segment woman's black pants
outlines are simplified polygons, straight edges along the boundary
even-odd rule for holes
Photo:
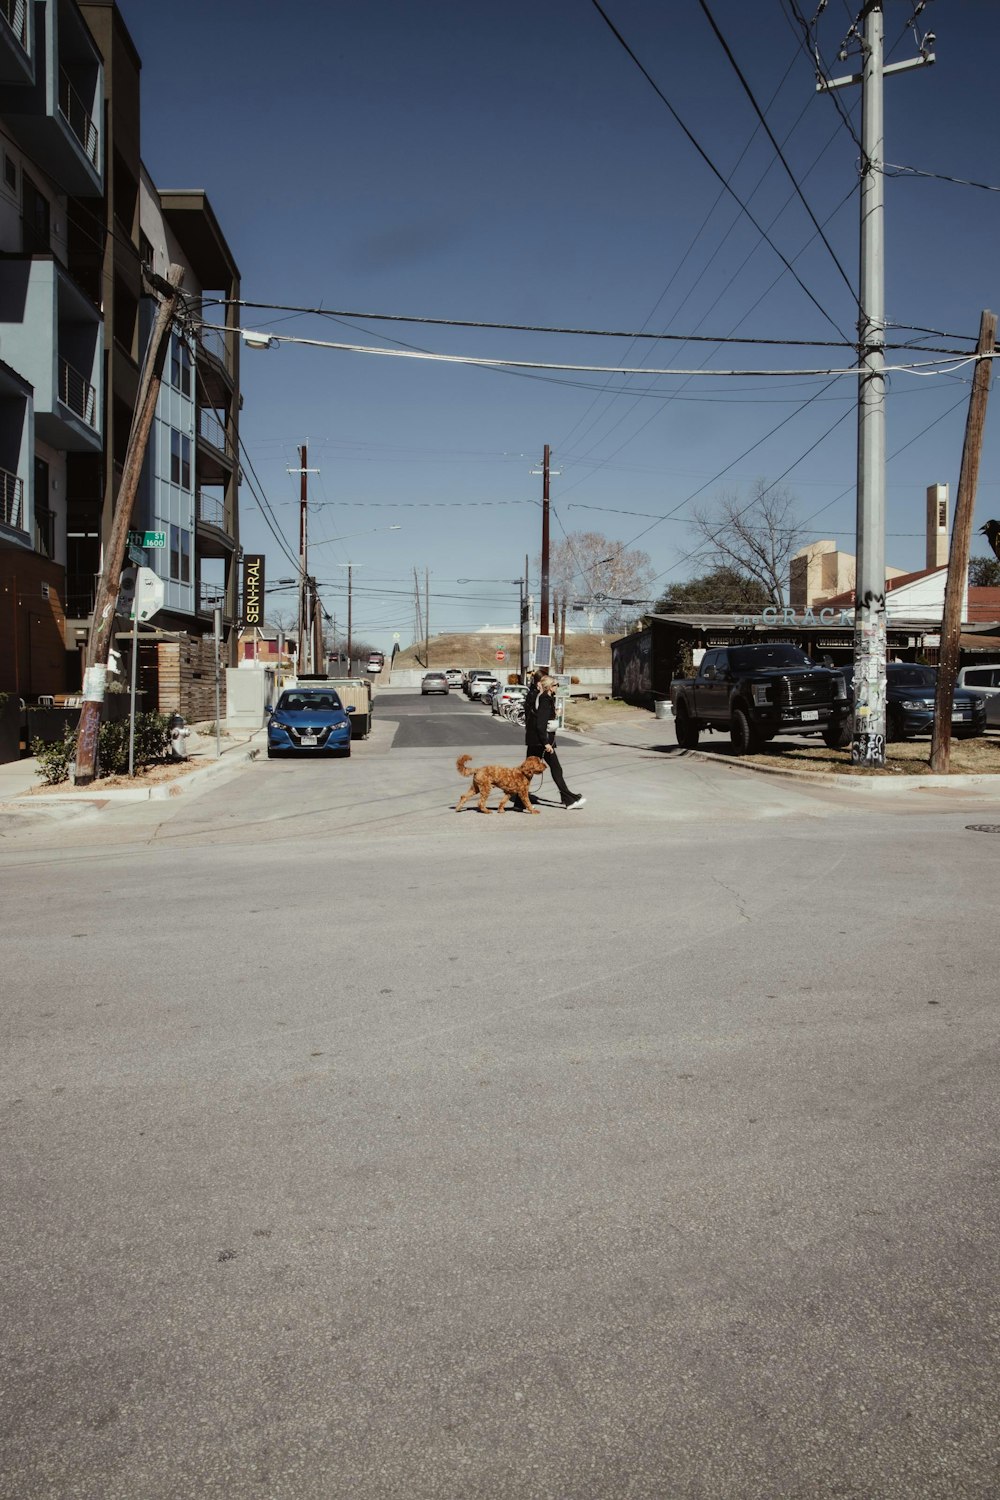
[[[543,761],[548,769],[557,788],[564,805],[574,801],[574,795],[566,784],[555,747],[550,754],[546,754],[544,744],[532,743],[527,743],[526,753],[528,757],[534,756]]]

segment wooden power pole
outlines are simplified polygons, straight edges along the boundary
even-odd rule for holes
[[[94,615],[84,662],[83,698],[78,729],[75,775],[76,785],[90,785],[97,772],[98,738],[116,608],[134,502],[158,398],[168,334],[174,317],[184,272],[180,265],[170,264],[156,318],[149,340],[120,485],[115,501],[110,536],[105,550],[95,600]]]
[[[940,639],[934,722],[930,765],[933,772],[946,774],[950,766],[953,696],[958,663],[962,605],[968,576],[969,553],[987,404],[992,372],[992,357],[995,351],[997,316],[985,309],[981,316],[976,365],[970,396],[951,540],[943,619]]]

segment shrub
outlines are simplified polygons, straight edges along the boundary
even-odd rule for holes
[[[165,757],[169,746],[168,716],[156,713],[140,713],[135,717],[134,767],[139,769]],[[129,719],[101,723],[98,739],[98,769],[101,776],[127,774],[129,757]],[[77,733],[75,728],[54,744],[46,745],[39,739],[33,741],[31,749],[38,761],[38,773],[49,786],[69,780],[70,766],[75,762]]]

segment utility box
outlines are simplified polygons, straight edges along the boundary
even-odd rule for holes
[[[315,685],[320,683],[336,691],[345,709],[352,704],[354,711],[349,713],[352,740],[367,738],[371,732],[372,718],[372,682],[365,678],[334,677],[323,674],[300,674],[296,679],[298,683]]]
[[[275,672],[268,668],[227,668],[225,670],[225,722],[227,728],[254,731],[260,729],[266,720],[265,706],[275,702]]]

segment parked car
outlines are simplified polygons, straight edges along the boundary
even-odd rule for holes
[[[369,674],[376,675],[381,672],[384,665],[384,654],[380,652],[371,652],[367,665],[367,670]]]
[[[462,668],[452,668],[446,670],[445,674],[448,681],[449,687],[462,688],[465,675]]]
[[[937,668],[915,663],[888,663],[886,671],[886,740],[901,740],[914,735],[929,735],[933,729],[937,675]],[[986,699],[980,694],[956,686],[953,694],[952,717],[952,733],[955,738],[970,738],[983,735],[986,724]],[[853,704],[853,665],[842,669],[848,689],[849,699]]]
[[[523,700],[527,693],[527,686],[522,684],[502,684],[496,692],[491,696],[491,705],[494,713],[499,714],[504,705],[512,702],[517,699]]]
[[[986,721],[988,727],[1000,727],[1000,664],[980,666],[967,666],[960,669],[957,676],[957,687],[973,690],[985,699]]]
[[[491,689],[495,686],[499,687],[499,680],[490,675],[485,676],[475,676],[470,679],[468,694],[470,700],[486,701]]]
[[[446,674],[442,671],[430,671],[424,674],[421,683],[421,694],[442,693],[447,695],[449,691],[449,686]]]
[[[466,673],[463,685],[463,690],[470,699],[474,696],[472,690],[473,685],[476,681],[484,679],[493,680],[493,673],[488,669],[472,669]]]
[[[273,709],[269,708],[270,715],[267,726],[267,754],[269,759],[291,752],[315,752],[351,756],[351,727],[348,715],[355,711],[355,704],[350,704],[345,708],[338,693],[331,688],[298,686],[283,691]]]

